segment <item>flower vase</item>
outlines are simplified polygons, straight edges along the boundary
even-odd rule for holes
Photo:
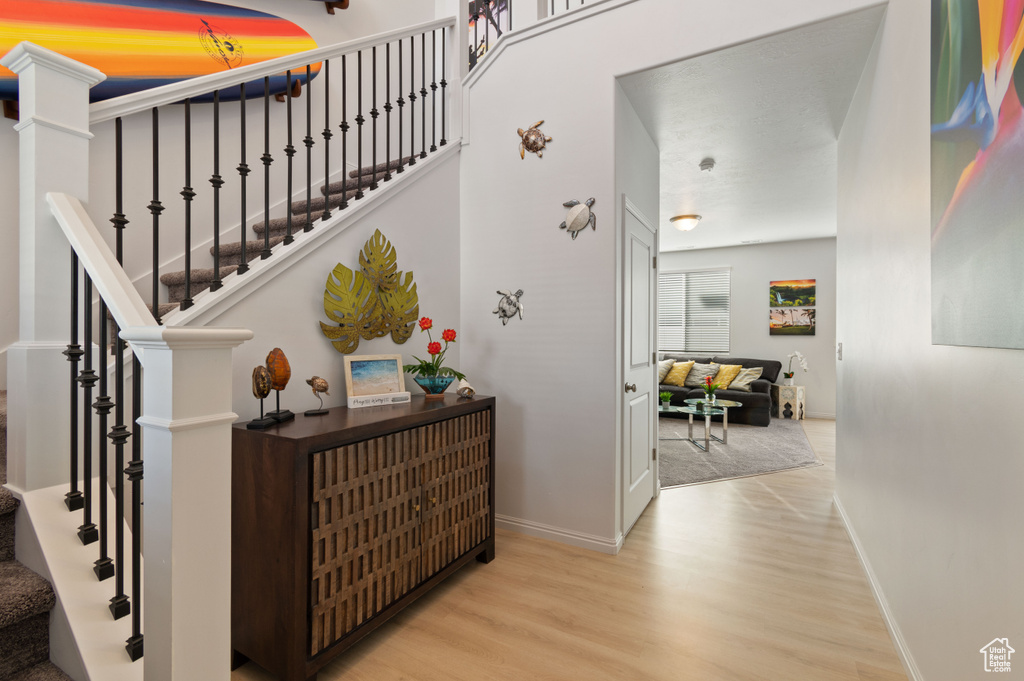
[[[714,406],[716,401],[716,397],[715,393],[710,393],[706,395],[707,401],[709,405]]]
[[[414,380],[421,388],[425,393],[425,398],[429,400],[436,399],[443,399],[443,393],[453,381],[455,377],[449,376],[415,376]]]
[[[785,377],[784,385],[791,386],[795,385],[794,384],[794,378],[790,377],[786,378]]]

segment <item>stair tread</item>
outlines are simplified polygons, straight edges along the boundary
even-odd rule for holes
[[[220,245],[220,257],[231,255],[235,255],[241,253],[241,246],[242,242],[234,242]],[[246,242],[247,256],[254,252],[259,253],[264,246],[264,239],[257,239],[255,240],[250,240]],[[284,236],[278,237],[272,236],[270,240],[271,248],[284,240]],[[221,266],[222,276],[227,266]],[[211,254],[214,252],[211,246]],[[237,268],[238,266],[230,266]]]
[[[14,498],[13,494],[4,487],[0,487],[0,517],[14,512],[17,508],[19,504],[18,500]]]
[[[343,190],[352,190],[360,188],[365,189],[373,182],[374,176],[373,172],[353,178],[347,178],[343,180],[330,183],[330,185],[321,185],[319,188],[321,195],[325,195],[329,186],[332,194],[337,194]],[[378,184],[384,181],[384,172],[378,171],[375,176]]]
[[[393,170],[397,169],[400,165],[406,165],[417,155],[412,155],[401,158],[401,160],[396,159],[386,163],[380,163],[375,166],[366,166],[349,172],[349,178],[355,178],[361,175],[367,175],[372,174],[375,168],[378,175],[382,174],[389,167]]]
[[[213,268],[193,268],[191,271],[191,280],[193,284],[213,282],[215,276]],[[174,285],[184,284],[186,271],[182,271],[172,272],[161,275],[160,279],[161,283],[169,286]],[[220,266],[220,276],[223,277],[237,270],[237,265]]]
[[[302,201],[302,210],[294,213],[292,217],[292,231],[293,235],[303,231],[306,224],[305,215],[305,201]],[[284,234],[287,230],[287,217],[280,217],[270,219],[271,233],[278,232]],[[311,217],[310,224],[320,218],[318,212],[322,211],[322,203],[319,208],[311,208]],[[252,228],[256,234],[263,234],[263,230],[264,220],[253,224]],[[313,207],[318,199],[322,202],[322,196],[313,199]]]
[[[0,629],[36,615],[49,612],[55,603],[55,596],[49,583],[43,578],[16,561],[0,561]]]
[[[324,207],[325,196],[318,196],[312,198],[309,202],[311,217],[312,220],[317,220]],[[291,203],[291,209],[294,216],[300,216],[304,219],[305,217],[307,202],[303,199]],[[332,192],[330,199],[332,208],[340,205],[343,199],[341,192]],[[353,188],[345,192],[344,200],[349,200],[353,199],[359,190]],[[364,192],[369,191],[369,181],[362,188]],[[287,218],[278,218],[279,221],[285,221]],[[270,220],[273,226],[276,220]],[[263,223],[257,223],[261,228]],[[258,228],[254,224],[254,229]]]
[[[71,677],[64,673],[61,669],[50,662],[45,662],[17,673],[7,681],[72,681]]]

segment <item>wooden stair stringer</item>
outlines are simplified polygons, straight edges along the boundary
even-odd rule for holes
[[[264,260],[258,259],[250,261],[248,272],[240,275],[236,272],[223,277],[223,286],[215,292],[207,290],[194,296],[194,305],[186,310],[173,311],[162,318],[165,326],[203,326],[215,319],[247,296],[269,284],[278,276],[302,261],[304,257],[402,192],[443,165],[450,157],[459,153],[461,147],[457,139],[448,144],[399,175],[394,176],[384,187],[366,194],[363,199],[351,202],[345,210],[335,211],[328,220],[316,222],[313,231],[296,233],[292,244],[280,244],[271,248],[271,256]]]

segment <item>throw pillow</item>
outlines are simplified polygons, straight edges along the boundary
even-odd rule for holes
[[[717,365],[713,363],[712,364],[720,367],[718,373],[715,378],[715,382],[719,384],[719,389],[725,389],[729,388],[731,383],[738,375],[743,367],[740,365]]]
[[[699,388],[704,386],[706,377],[710,376],[713,380],[719,370],[720,365],[714,364],[694,364],[687,375],[684,383],[684,387],[693,388]]]
[[[672,368],[676,360],[669,359],[658,361],[658,384],[664,383],[666,377]]]
[[[663,381],[662,382],[667,385],[672,385],[682,387],[688,383],[688,375],[694,365],[693,361],[687,362],[675,362]]]
[[[752,368],[743,368],[730,384],[729,389],[733,390],[737,390],[745,392],[751,392],[751,383],[756,379],[760,377],[763,371],[763,367],[754,367]]]

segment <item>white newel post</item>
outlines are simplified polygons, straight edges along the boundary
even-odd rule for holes
[[[19,341],[8,349],[8,387],[10,396],[8,426],[8,484],[17,492],[26,492],[68,482],[70,366],[62,354],[69,341],[71,248],[45,202],[46,192],[62,192],[86,202],[89,185],[89,88],[106,78],[100,71],[25,41],[0,59],[0,63],[19,76],[20,121],[14,128],[19,132],[20,208]]]
[[[254,335],[245,329],[141,327],[124,330],[120,335],[144,354],[143,395],[144,488],[143,545],[144,564],[143,621],[145,681],[227,681],[230,677],[231,425],[238,417],[232,411],[232,349]]]

